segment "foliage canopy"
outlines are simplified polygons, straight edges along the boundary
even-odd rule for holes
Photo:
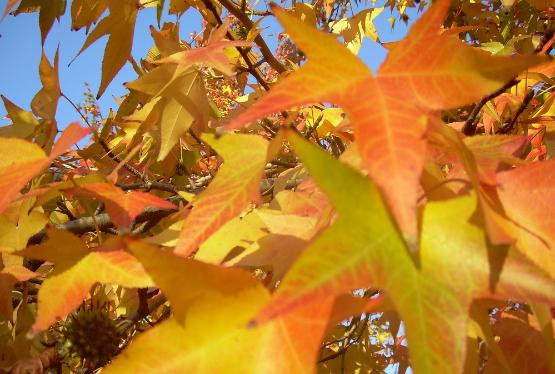
[[[552,320],[555,303],[555,146],[555,66],[550,56],[555,28],[555,5],[550,0],[452,1],[389,0],[380,7],[355,0],[333,0],[271,4],[225,0],[62,0],[8,0],[4,15],[37,12],[43,45],[54,22],[70,9],[73,30],[85,28],[88,34],[78,54],[107,35],[97,98],[101,96],[124,65],[130,63],[137,74],[115,109],[104,119],[91,92],[80,105],[64,94],[58,78],[58,51],[51,62],[43,52],[39,70],[42,86],[27,111],[2,96],[10,124],[0,128],[0,147],[5,150],[0,163],[0,371],[41,373],[48,369],[87,373],[102,368],[102,372],[287,373],[391,372],[442,373],[555,372],[555,345]],[[147,7],[157,7],[157,26],[150,26],[154,46],[138,63],[132,56],[136,16]],[[405,39],[383,44],[373,20],[392,9],[391,25],[409,21],[408,9],[421,11]],[[387,59],[374,75],[357,55],[366,37],[387,47]],[[198,12],[204,28],[183,41],[178,23],[186,12]],[[58,125],[55,115],[60,98],[73,104],[80,122]],[[274,53],[259,21],[275,18],[283,28]],[[162,22],[174,14],[177,22]]]

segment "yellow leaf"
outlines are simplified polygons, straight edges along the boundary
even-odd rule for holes
[[[34,97],[31,103],[31,107],[34,114],[48,120],[55,122],[55,117],[58,101],[60,97],[60,87],[58,79],[58,69],[59,51],[57,48],[54,60],[54,66],[51,66],[46,56],[43,51],[39,67],[39,73],[42,85],[41,89]]]
[[[107,242],[93,250],[89,250],[79,238],[60,230],[49,230],[49,239],[46,243],[39,246],[30,247],[17,253],[19,255],[51,261],[56,265],[55,272],[44,281],[40,289],[38,297],[38,314],[32,329],[34,333],[47,329],[52,323],[64,317],[82,303],[95,283],[114,283],[127,287],[148,287],[153,285],[151,278],[145,272],[141,264],[132,256],[123,250],[124,244],[117,238]]]
[[[8,116],[12,122],[12,125],[3,127],[0,128],[0,137],[9,137],[28,138],[35,132],[36,128],[39,124],[39,122],[33,115],[33,114],[22,109],[13,103],[4,96],[0,95],[8,112]]]
[[[374,24],[374,19],[381,14],[384,8],[372,8],[360,12],[353,17],[343,19],[330,23],[330,27],[332,28],[332,32],[343,37],[347,47],[352,53],[357,54],[362,44],[364,35],[374,41],[379,41],[378,34]]]
[[[440,29],[450,4],[449,0],[442,0],[435,3],[412,27],[407,38],[391,46],[388,56],[375,77],[363,62],[351,53],[332,36],[317,30],[275,6],[273,11],[295,43],[308,56],[308,62],[282,80],[246,111],[231,120],[227,128],[238,128],[251,121],[285,109],[318,102],[332,102],[345,110],[352,124],[357,147],[370,177],[378,184],[401,228],[404,238],[414,252],[418,247],[417,201],[419,194],[418,188],[427,146],[425,135],[429,122],[437,121],[440,110],[469,104],[496,90],[521,71],[546,59],[540,56],[523,56],[509,57],[495,56],[461,42],[457,36],[441,34]]]
[[[206,239],[225,223],[242,212],[251,202],[257,202],[260,198],[260,183],[263,171],[268,158],[269,143],[259,135],[229,134],[217,139],[211,135],[205,134],[202,139],[210,144],[224,160],[224,164],[220,168],[216,176],[207,189],[200,194],[195,202],[195,206],[185,220],[175,252],[186,257],[194,252]]]
[[[131,56],[132,45],[136,18],[139,9],[135,0],[107,0],[109,10],[110,14],[99,22],[87,38],[77,55],[79,55],[93,43],[105,35],[110,35],[106,46],[102,63],[102,77],[97,96],[98,99],[104,92],[108,85]]]
[[[105,369],[106,373],[119,373],[123,371],[143,371],[154,366],[159,373],[181,373],[185,372],[204,373],[312,373],[321,338],[326,325],[325,321],[331,312],[332,303],[330,298],[320,304],[307,305],[288,316],[259,327],[246,327],[252,315],[269,299],[269,293],[248,273],[238,269],[223,268],[180,257],[137,242],[129,244],[130,251],[137,256],[170,301],[174,315],[167,321],[141,335]]]

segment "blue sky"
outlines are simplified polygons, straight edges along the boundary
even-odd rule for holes
[[[41,54],[40,32],[38,26],[38,14],[22,14],[16,17],[8,15],[0,23],[0,47],[3,57],[0,61],[0,93],[19,106],[28,110],[32,98],[41,86],[38,73],[38,65]],[[90,83],[92,91],[96,94],[100,81],[102,58],[107,37],[96,42],[85,51],[68,67],[69,62],[75,57],[86,37],[84,29],[76,32],[70,31],[69,5],[60,23],[55,23],[47,38],[44,48],[51,63],[58,45],[60,49],[60,61],[59,68],[61,90],[75,102],[83,102],[84,82]],[[133,55],[137,61],[145,55],[152,45],[148,25],[156,25],[156,8],[148,8],[139,12],[134,36]],[[134,80],[137,76],[128,63],[113,81],[99,101],[102,114],[106,115],[110,108],[118,108],[114,97],[121,97],[126,91],[123,86],[124,82]],[[387,9],[375,21],[380,38],[384,42],[401,39],[406,33],[407,29],[402,22],[398,22],[393,32],[387,20],[391,15]],[[385,49],[378,44],[366,39],[358,55],[375,71],[386,55]],[[195,11],[189,11],[180,19],[182,39],[189,40],[189,32],[201,30],[201,19]],[[72,121],[79,120],[79,116],[71,106],[62,99],[58,105],[57,118],[59,128],[63,128]],[[269,27],[261,33],[269,43],[271,50],[275,48],[275,39],[281,28],[272,17],[268,17],[261,25]],[[0,9],[4,9],[7,0],[0,0]],[[0,118],[4,118],[6,111],[0,108]],[[175,21],[175,16],[166,17],[166,21]],[[0,125],[9,124],[8,120],[2,119]],[[414,20],[415,12],[408,12]]]

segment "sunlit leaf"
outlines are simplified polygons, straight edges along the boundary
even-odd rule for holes
[[[482,230],[468,221],[472,218],[475,199],[472,195],[428,204],[423,216],[421,246],[418,260],[411,257],[391,219],[375,185],[366,178],[293,135],[290,140],[308,169],[337,209],[339,217],[330,228],[317,238],[295,263],[284,279],[273,299],[256,319],[259,323],[286,314],[302,304],[315,302],[324,295],[338,295],[360,288],[381,288],[388,294],[405,324],[413,367],[416,372],[461,372],[465,357],[468,313],[472,299],[484,297],[512,298],[551,303],[555,300],[555,280],[552,274],[540,269],[514,249],[504,250],[489,247]],[[356,199],[342,192],[347,186]]]
[[[102,62],[102,77],[97,97],[101,96],[109,84],[131,56],[132,45],[136,18],[138,11],[137,2],[134,0],[107,0],[109,10],[110,14],[99,22],[89,35],[78,53],[78,56],[93,43],[105,35],[109,35],[109,37]]]
[[[111,184],[107,183],[88,183],[80,186],[72,190],[76,195],[98,199],[102,201],[106,204],[106,208],[115,225],[120,228],[128,228],[139,214],[143,212],[146,207],[155,207],[169,209],[176,209],[175,205],[159,197],[149,193],[136,191],[126,192]]]
[[[79,306],[89,293],[91,287],[96,283],[115,283],[127,287],[147,287],[152,285],[152,281],[139,262],[132,256],[123,250],[123,245],[116,240],[94,249],[88,249],[81,239],[62,231],[49,231],[50,238],[45,244],[29,247],[17,254],[49,261],[56,265],[55,273],[46,279],[40,289],[38,300],[38,313],[32,330],[36,333],[46,329],[53,323],[62,318]]]
[[[171,253],[137,243],[130,245],[130,249],[139,259],[168,297],[174,311],[173,317],[139,337],[127,350],[106,369],[107,373],[116,373],[122,370],[142,370],[155,364],[158,371],[163,373],[190,371],[201,373],[228,372],[245,373],[310,373],[314,371],[314,364],[320,340],[326,325],[324,321],[331,311],[331,299],[318,304],[307,305],[294,313],[257,328],[246,327],[249,318],[270,298],[268,293],[249,273],[236,269],[225,269],[176,256]],[[160,340],[170,343],[160,345]]]
[[[187,256],[194,252],[198,247],[205,240],[221,226],[247,208],[250,203],[257,202],[260,197],[260,181],[262,177],[262,173],[268,157],[268,142],[261,137],[252,135],[229,134],[218,139],[208,135],[202,136],[218,153],[225,160],[216,176],[209,186],[196,200],[193,209],[184,221],[182,230],[176,248],[176,253]]]
[[[89,133],[89,129],[80,127],[76,122],[68,126],[60,138],[55,144],[49,156],[37,145],[21,139],[13,138],[0,138],[0,146],[10,150],[0,160],[0,213],[4,211],[19,192],[27,183],[31,179],[37,175],[53,161],[57,157],[68,149],[72,145]]]
[[[414,24],[407,37],[390,48],[388,56],[375,78],[365,64],[329,35],[318,31],[277,7],[273,8],[276,16],[297,45],[308,57],[309,62],[292,74],[285,78],[246,112],[232,119],[227,128],[238,128],[251,121],[291,107],[323,101],[341,105],[351,119],[359,152],[369,173],[384,193],[405,238],[414,251],[418,241],[416,203],[418,196],[418,187],[426,149],[425,133],[427,128],[427,118],[436,119],[438,110],[468,104],[497,89],[525,68],[540,63],[544,59],[537,56],[499,57],[469,46],[453,35],[440,34],[440,28],[450,1],[444,0],[434,4],[427,13]]]
[[[224,24],[214,31],[206,47],[195,48],[175,53],[165,58],[158,60],[157,63],[174,63],[186,66],[193,64],[206,64],[216,69],[229,76],[233,75],[233,64],[225,54],[225,48],[236,47],[246,47],[250,46],[250,42],[240,40],[236,41],[225,40],[228,24]]]

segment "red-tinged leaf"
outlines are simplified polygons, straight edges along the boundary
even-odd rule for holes
[[[355,289],[370,288],[384,290],[391,299],[405,325],[414,372],[458,373],[462,370],[466,353],[466,339],[469,309],[473,300],[479,298],[508,298],[553,304],[555,300],[555,280],[553,275],[534,264],[515,249],[489,248],[483,231],[477,226],[473,214],[476,198],[472,195],[427,204],[423,216],[421,246],[417,262],[409,255],[377,189],[370,180],[298,137],[292,135],[289,140],[311,174],[330,199],[338,212],[339,218],[307,248],[286,275],[274,297],[254,321],[261,323],[286,314],[303,304],[317,302],[320,298],[343,294]],[[555,265],[555,258],[545,258],[551,266]],[[344,194],[344,186],[349,186],[349,194]]]
[[[555,248],[555,213],[552,208],[555,204],[555,160],[536,162],[508,171],[499,173],[497,177],[498,185],[498,193],[506,215],[511,219],[512,227],[512,232],[516,238],[516,246],[539,266],[545,267],[546,271],[555,274],[555,268],[542,255],[542,249],[549,248],[552,252]],[[549,256],[553,257],[553,251]]]
[[[513,244],[515,240],[514,235],[511,231],[508,221],[505,216],[495,187],[487,183],[482,183],[481,177],[485,178],[483,182],[487,182],[491,179],[495,181],[496,176],[487,176],[491,171],[491,162],[488,168],[488,156],[478,150],[476,155],[466,146],[461,138],[461,134],[446,126],[435,123],[435,130],[433,136],[439,143],[443,143],[449,150],[448,151],[457,155],[459,161],[454,164],[460,164],[466,173],[472,185],[477,192],[477,199],[479,211],[484,219],[484,224],[488,238],[493,245],[509,245]],[[517,164],[521,162],[516,159],[511,157],[511,163]],[[469,141],[470,144],[478,145],[481,141]],[[479,165],[478,160],[485,163],[481,168]],[[504,161],[509,161],[506,157]]]
[[[516,315],[506,313],[493,325],[493,332],[498,340],[498,344],[504,354],[512,373],[542,374],[546,373],[554,373],[555,369],[552,365],[552,357],[548,352],[545,346],[540,343],[543,339],[540,329],[535,324],[532,320],[528,321],[528,317],[522,312],[516,312]],[[493,374],[504,372],[504,368],[502,364],[494,354],[487,362],[484,373]]]
[[[0,147],[8,150],[0,160],[0,213],[5,210],[23,187],[46,166],[47,157],[43,150],[37,145],[18,138],[0,138]]]
[[[183,223],[183,227],[177,244],[175,253],[187,257],[197,249],[209,236],[215,232],[228,221],[246,209],[250,203],[257,202],[260,198],[260,183],[264,167],[267,161],[268,155],[269,143],[261,137],[253,135],[229,134],[217,139],[208,135],[203,135],[203,140],[207,141],[225,161],[218,171],[216,176],[207,189],[201,193],[194,203],[194,207]]]
[[[298,46],[308,57],[308,63],[281,81],[244,113],[229,122],[227,128],[238,128],[251,121],[291,107],[323,101],[335,103],[344,108],[352,123],[357,146],[369,174],[382,190],[409,246],[416,250],[418,239],[416,204],[419,184],[426,148],[425,134],[428,121],[437,119],[439,110],[468,104],[497,89],[524,69],[545,60],[537,56],[504,57],[494,56],[465,44],[454,35],[440,34],[440,29],[450,2],[443,0],[435,3],[426,14],[416,22],[406,39],[393,45],[386,60],[375,78],[365,65],[330,35],[318,31],[277,7],[273,8],[275,15]]]
[[[81,127],[78,122],[73,122],[68,125],[54,145],[49,156],[50,160],[53,160],[68,150],[68,148],[72,146],[76,143],[82,139],[91,132],[91,129],[87,127]]]
[[[483,136],[468,137],[464,139],[464,143],[474,155],[476,162],[478,177],[481,182],[491,185],[496,185],[496,174],[499,170],[501,165],[518,165],[524,162],[518,157],[523,151],[529,141],[527,136],[521,136],[485,135]]]
[[[53,323],[64,317],[80,305],[87,296],[92,286],[96,283],[113,283],[128,287],[148,287],[153,285],[152,281],[141,265],[133,256],[122,250],[123,244],[118,242],[107,242],[102,246],[97,247],[89,251],[80,239],[62,231],[49,231],[50,239],[43,245],[28,248],[18,253],[20,255],[51,261],[56,265],[55,272],[44,281],[40,289],[38,297],[38,312],[32,331],[37,333],[46,329]]]
[[[140,214],[148,207],[155,207],[169,209],[178,209],[175,205],[159,197],[149,193],[136,191],[126,192],[112,184],[106,183],[92,183],[82,185],[70,190],[75,194],[79,196],[87,197],[101,200],[105,203],[107,211],[114,223],[119,228],[129,228],[136,217]]]
[[[384,311],[383,304],[387,304],[388,299],[381,294],[373,297],[368,298],[364,296],[362,297],[357,297],[347,294],[338,296],[335,300],[330,318],[328,323],[328,327],[331,327],[342,322],[347,318],[360,315],[362,313]],[[386,308],[389,305],[385,305]]]
[[[237,259],[230,261],[226,264],[255,269],[264,269],[269,272],[264,280],[265,284],[270,284],[274,285],[278,282],[282,280],[283,276],[290,268],[294,263],[307,245],[307,241],[294,236],[270,234],[258,240],[257,245],[254,250],[249,251],[249,249],[239,255]]]
[[[249,47],[251,42],[240,40],[229,41],[225,39],[229,24],[225,23],[213,32],[206,47],[195,48],[175,53],[165,58],[161,59],[155,62],[159,64],[166,63],[174,63],[186,66],[194,64],[206,64],[217,69],[228,76],[233,76],[233,67],[235,66],[225,54],[225,48],[236,47]]]
[[[155,366],[159,373],[179,373],[183,372],[210,373],[313,373],[319,346],[332,305],[331,297],[318,304],[306,305],[294,313],[257,328],[250,328],[245,325],[252,316],[269,298],[269,293],[247,272],[237,269],[223,268],[176,256],[171,253],[138,242],[129,244],[129,249],[137,256],[170,301],[174,315],[167,321],[141,335],[104,370],[108,373],[117,373],[131,370],[141,372]]]
[[[330,207],[329,199],[316,187],[313,180],[309,179],[297,187],[295,191],[289,190],[284,190],[275,195],[274,201],[270,203],[275,205],[284,213],[295,214],[303,216],[319,216]]]
[[[2,213],[15,198],[19,192],[31,179],[37,175],[53,161],[57,157],[67,150],[68,147],[74,144],[84,136],[89,133],[90,129],[82,128],[76,123],[73,123],[68,126],[54,146],[50,156],[46,156],[45,152],[37,145],[21,139],[13,138],[0,138],[0,147],[11,150],[0,159],[0,213]]]

